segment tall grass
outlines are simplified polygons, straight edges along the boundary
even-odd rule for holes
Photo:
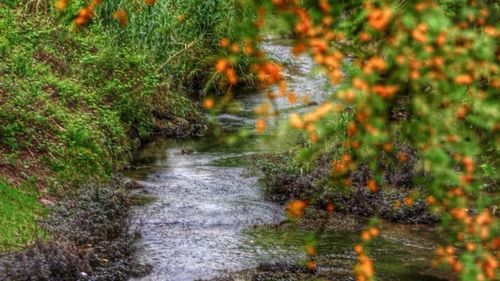
[[[221,38],[230,38],[235,34],[239,22],[243,17],[243,12],[236,0],[159,0],[150,7],[140,0],[110,0],[105,2],[99,7],[96,21],[100,27],[116,41],[136,49],[140,52],[150,54],[159,65],[156,69],[158,73],[169,75],[176,86],[181,87],[188,91],[199,93],[204,87],[213,71],[213,65],[216,59],[218,50],[218,43]],[[112,13],[118,9],[123,9],[128,12],[129,20],[126,26],[122,27],[112,19]]]

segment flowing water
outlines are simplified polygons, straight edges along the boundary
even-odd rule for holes
[[[134,220],[142,235],[139,244],[141,259],[153,266],[152,274],[139,280],[185,281],[212,278],[230,272],[256,267],[259,263],[269,261],[293,261],[304,257],[302,246],[305,234],[299,230],[288,233],[282,233],[264,226],[280,223],[284,218],[283,208],[264,199],[256,177],[246,172],[245,168],[226,160],[238,157],[243,160],[253,153],[266,150],[269,144],[261,141],[257,138],[249,138],[238,146],[227,146],[210,139],[187,141],[174,141],[158,140],[149,144],[139,152],[133,168],[127,175],[146,186],[142,193],[153,198],[152,202],[134,209]],[[289,65],[285,74],[290,81],[289,87],[299,93],[306,93],[312,101],[319,103],[324,100],[328,91],[322,78],[311,77],[312,65],[310,60],[304,57]],[[230,130],[245,128],[251,131],[254,123],[253,108],[263,101],[263,94],[253,93],[238,98],[243,108],[238,114],[222,114],[218,116],[223,128]],[[340,232],[321,237],[320,241],[332,256],[331,260],[353,261],[352,247],[358,233]],[[412,249],[402,254],[398,245],[406,247],[404,238],[391,242],[389,238],[381,249],[382,256],[388,254],[389,249],[397,253],[393,259],[383,263],[388,266],[402,266],[401,259],[414,265]],[[288,61],[290,48],[282,45],[267,45],[267,50],[280,61]],[[387,279],[385,280],[429,280],[416,273],[422,271],[410,268],[403,272],[415,272],[415,278]],[[432,245],[418,244],[418,253],[432,252]],[[288,102],[277,100],[277,108],[290,111]],[[351,271],[351,266],[344,265],[343,271]],[[302,107],[295,110],[306,110]]]

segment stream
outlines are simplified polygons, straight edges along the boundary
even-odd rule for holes
[[[305,258],[303,247],[305,237],[309,234],[302,230],[294,228],[283,230],[270,227],[284,221],[285,215],[282,206],[265,200],[256,175],[248,172],[243,161],[231,161],[235,159],[245,160],[249,155],[269,149],[269,143],[252,136],[245,143],[235,146],[229,146],[206,139],[183,141],[159,139],[145,146],[138,154],[127,176],[145,186],[139,193],[150,198],[151,202],[135,207],[133,214],[133,222],[140,230],[142,239],[138,242],[140,260],[153,266],[152,274],[136,280],[188,281],[214,278],[254,268],[265,262],[283,262],[292,263]],[[433,253],[433,233],[416,226],[388,226],[392,231],[377,244],[375,259],[380,262],[381,280],[448,280],[440,277],[429,269]],[[337,280],[352,280],[348,276],[355,258],[352,247],[359,237],[357,232],[347,230],[321,234],[318,239],[318,254],[328,258],[328,264],[318,264],[320,271],[335,271],[337,275],[346,277]],[[323,78],[310,75],[313,64],[306,56],[287,64],[286,76],[289,80],[289,87],[297,93],[307,94],[312,102],[320,103],[325,99],[328,92]],[[253,131],[254,122],[253,109],[264,100],[263,94],[256,92],[237,97],[243,109],[237,114],[222,114],[217,117],[223,129],[230,131],[243,128]],[[289,46],[268,44],[266,48],[269,53],[281,61],[291,61]],[[291,108],[287,101],[278,99],[277,104],[278,109],[301,111],[309,108]]]

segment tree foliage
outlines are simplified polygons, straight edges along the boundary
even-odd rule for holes
[[[391,1],[261,0],[246,4],[254,9],[256,15],[254,23],[241,28],[239,41],[221,40],[221,46],[231,54],[217,61],[216,71],[225,74],[227,84],[238,84],[238,75],[234,68],[240,59],[247,56],[255,57],[257,62],[252,69],[269,99],[287,98],[292,103],[297,103],[297,94],[289,91],[279,63],[269,60],[260,45],[266,18],[279,19],[287,23],[286,33],[293,39],[293,55],[309,54],[335,89],[330,98],[310,113],[289,115],[290,127],[309,136],[309,145],[300,155],[308,155],[335,141],[339,157],[332,160],[333,188],[350,188],[350,175],[363,164],[368,166],[373,173],[366,181],[366,188],[375,193],[386,184],[379,163],[384,154],[394,155],[402,164],[409,159],[399,144],[409,144],[420,157],[416,168],[423,176],[413,179],[415,184],[425,188],[429,208],[439,216],[448,243],[438,248],[436,263],[447,263],[461,276],[461,280],[498,280],[499,221],[490,207],[498,203],[498,181],[494,169],[498,159],[500,119],[499,110],[499,67],[500,51],[498,44],[500,33],[498,24],[499,4],[492,1],[459,0],[455,1]],[[360,235],[363,242],[355,247],[359,262],[356,269],[357,280],[374,280],[373,264],[362,246],[378,235],[378,228],[371,226]],[[267,106],[258,109],[257,132],[264,132],[267,119],[279,113],[277,109]],[[340,127],[335,121],[347,111],[353,111],[352,117]],[[292,214],[299,214],[304,205],[293,201],[288,207]],[[412,203],[412,198],[406,198],[407,205]]]

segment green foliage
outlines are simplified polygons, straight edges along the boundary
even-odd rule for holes
[[[330,114],[324,114],[321,106],[311,113],[290,116],[292,128],[307,134],[312,142],[300,154],[307,161],[326,145],[336,147],[342,152],[333,157],[331,189],[354,188],[353,177],[364,165],[370,169],[361,185],[375,196],[383,192],[385,187],[393,187],[386,171],[407,165],[411,154],[415,154],[415,166],[408,171],[415,172],[412,183],[418,187],[423,187],[430,196],[427,200],[430,209],[440,217],[448,245],[437,252],[439,260],[452,266],[460,275],[461,280],[498,280],[498,264],[495,260],[499,230],[498,217],[494,213],[498,204],[498,177],[493,176],[499,153],[498,125],[500,121],[498,92],[500,87],[498,50],[499,32],[498,18],[500,6],[496,1],[377,1],[277,1],[261,0],[256,2],[255,14],[260,6],[286,23],[294,41],[294,50],[311,56],[335,88],[328,103],[333,109]],[[254,69],[261,73],[264,86],[276,86],[284,81],[271,76],[277,72],[265,60]],[[359,264],[356,272],[359,280],[374,280],[372,262],[359,250]],[[344,128],[334,123],[346,109],[353,109],[353,115]],[[387,156],[398,162],[382,164]],[[262,113],[262,119],[271,116],[270,111]],[[416,153],[409,153],[403,148],[407,145]],[[455,248],[467,248],[463,253],[458,254]],[[260,26],[252,27],[256,33],[260,32]],[[287,92],[281,89],[279,94],[286,96]],[[364,242],[372,238],[365,235]],[[242,37],[250,32],[244,30]],[[408,197],[405,202],[413,203]]]
[[[173,92],[171,85],[172,77],[154,71],[159,67],[155,57],[149,52],[141,51],[138,45],[119,44],[117,37],[111,40],[101,25],[93,25],[91,32],[71,30],[71,20],[61,15],[58,22],[49,16],[41,17],[25,15],[24,1],[19,8],[0,8],[0,52],[2,59],[0,67],[0,138],[1,160],[15,167],[23,166],[21,157],[28,152],[33,158],[28,166],[47,166],[49,171],[27,170],[28,174],[40,176],[41,183],[56,187],[60,187],[108,178],[116,167],[120,167],[131,148],[130,138],[147,139],[154,131],[156,118],[185,118],[189,120],[200,119],[197,109],[181,90]],[[78,1],[73,1],[68,10],[77,10]]]

